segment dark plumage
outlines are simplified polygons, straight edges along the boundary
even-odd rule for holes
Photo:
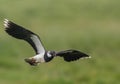
[[[84,57],[90,57],[88,55],[77,50],[71,50],[73,49],[69,50],[61,51],[57,53],[56,54],[56,55],[64,58],[64,60],[68,62],[77,60]]]

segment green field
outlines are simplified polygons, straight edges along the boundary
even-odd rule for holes
[[[33,0],[0,0],[0,84],[120,84],[120,0]],[[33,67],[24,62],[24,58],[30,57],[36,55],[30,45],[25,42],[11,37],[6,33],[5,34],[4,29],[3,22],[4,18],[11,20],[18,24],[23,26],[36,33],[40,36],[47,50],[55,50],[57,51],[69,49],[77,49],[88,54],[93,58],[89,59],[81,59],[81,60],[69,63],[64,61],[62,58],[57,57],[52,61],[48,63],[41,64],[37,67]]]

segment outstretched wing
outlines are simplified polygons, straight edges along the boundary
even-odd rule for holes
[[[56,53],[56,56],[59,56],[64,58],[64,60],[68,62],[77,60],[81,58],[88,57],[90,57],[88,55],[77,50],[64,50],[66,51],[61,51]]]
[[[36,53],[36,54],[45,53],[45,50],[40,40],[39,36],[32,32],[14,23],[6,19],[5,19],[4,23],[5,29],[6,32],[10,35],[18,39],[21,39],[26,41],[32,46]]]

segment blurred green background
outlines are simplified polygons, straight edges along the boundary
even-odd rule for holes
[[[0,0],[0,84],[119,84],[120,82],[120,0]],[[21,41],[11,37],[4,32],[4,28],[3,23],[4,18],[6,18],[38,34],[41,38],[47,50],[54,50],[58,51],[68,49],[77,49],[89,54],[93,58],[81,60],[69,63],[64,61],[62,58],[56,58],[52,61],[48,63],[41,64],[36,67],[32,67],[28,65],[28,64],[24,62],[24,58],[30,57],[36,55],[30,45],[23,41]]]

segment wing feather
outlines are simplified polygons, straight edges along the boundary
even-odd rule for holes
[[[28,42],[33,48],[35,50],[36,54],[45,53],[45,50],[42,44],[38,35],[32,32],[31,31],[24,28],[6,19],[5,19],[4,23],[5,29],[6,32],[10,35],[18,39],[24,40]]]
[[[56,56],[59,56],[64,58],[64,60],[68,62],[77,60],[81,58],[90,57],[88,55],[84,53],[77,50],[64,50],[66,51],[61,51],[56,53]]]

